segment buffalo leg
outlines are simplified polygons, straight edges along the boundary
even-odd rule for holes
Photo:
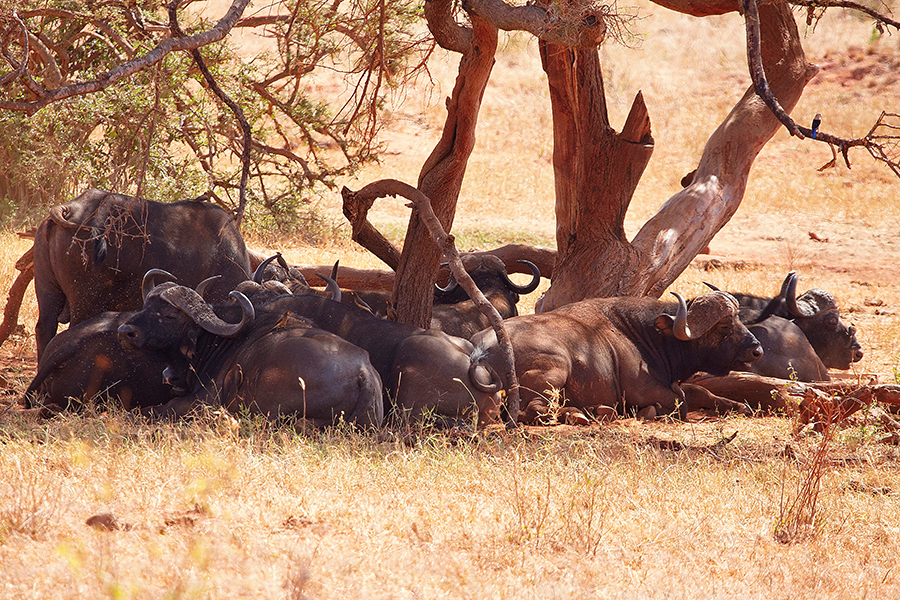
[[[684,404],[687,412],[703,408],[714,410],[718,413],[723,414],[730,412],[735,412],[746,415],[752,415],[752,410],[744,403],[731,400],[714,394],[705,388],[701,386],[690,384],[682,384],[681,387],[684,393]]]
[[[199,403],[195,394],[174,399],[165,404],[147,407],[141,409],[141,414],[146,417],[151,419],[166,420],[164,419],[174,420],[183,417],[192,411]]]

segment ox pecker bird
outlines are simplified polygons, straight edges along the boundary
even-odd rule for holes
[[[821,123],[821,114],[817,113],[812,121],[811,127],[812,135],[812,139],[816,139],[818,129]]]

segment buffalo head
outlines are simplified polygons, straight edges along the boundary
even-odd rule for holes
[[[250,301],[240,292],[232,291],[229,295],[241,305],[242,317],[238,323],[229,323],[221,319],[194,289],[178,285],[171,280],[154,286],[146,292],[144,307],[118,328],[118,338],[125,347],[162,350],[193,346],[200,330],[222,337],[236,337],[247,330],[255,318],[255,310]],[[161,276],[159,272],[148,272],[144,279],[143,289],[149,288],[148,278]]]
[[[656,320],[656,328],[660,331],[688,343],[692,354],[700,360],[700,369],[716,375],[724,375],[733,370],[738,370],[763,357],[763,350],[759,342],[738,317],[739,305],[733,295],[720,291],[715,291],[694,298],[688,306],[683,297],[673,292],[679,304],[675,317],[663,313]]]
[[[540,282],[541,274],[539,268],[532,262],[525,260],[520,260],[516,262],[528,266],[533,276],[532,281],[524,285],[518,285],[509,278],[504,262],[494,255],[466,254],[461,256],[464,268],[484,295],[490,299],[495,296],[504,296],[512,309],[511,317],[517,314],[515,306],[519,299],[519,294],[527,294],[537,289]],[[454,304],[464,302],[470,298],[451,274],[449,281],[443,288],[435,284],[435,304]]]
[[[851,363],[859,361],[863,358],[863,352],[856,336],[856,328],[843,322],[840,317],[838,304],[833,295],[822,289],[811,289],[797,297],[796,292],[798,275],[792,270],[784,280],[780,293],[764,308],[757,321],[773,314],[792,320],[804,334],[820,359],[826,367],[844,370],[850,368]]]

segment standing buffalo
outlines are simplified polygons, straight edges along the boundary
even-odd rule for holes
[[[209,292],[213,300],[224,300],[236,284],[249,276],[250,263],[244,242],[230,215],[217,206],[201,201],[184,201],[168,204],[142,200],[91,188],[70,202],[50,209],[50,217],[40,224],[35,236],[34,257],[35,290],[39,313],[36,329],[38,359],[56,332],[58,322],[76,324],[102,312],[133,310],[141,307],[141,282],[143,274],[152,268],[166,269],[184,283],[193,286],[211,275],[222,275]]]
[[[514,317],[504,322],[514,348],[516,368],[526,421],[547,404],[541,395],[548,389],[560,390],[566,404],[598,416],[636,413],[644,418],[679,411],[683,417],[691,409],[699,407],[747,410],[743,405],[711,395],[698,386],[678,384],[699,370],[725,374],[737,366],[758,360],[763,355],[759,343],[738,319],[738,302],[723,291],[703,295],[693,300],[689,309],[680,295],[676,305],[649,298],[622,297],[586,300],[564,306],[547,313]],[[501,356],[494,331],[486,330],[472,337],[473,343],[485,347],[488,362],[499,370]]]
[[[762,360],[750,366],[750,370],[760,375],[808,382],[829,380],[828,368],[845,370],[864,356],[857,338],[855,327],[846,325],[841,319],[836,299],[829,293],[820,289],[812,289],[797,297],[796,290],[798,275],[792,270],[784,280],[780,293],[772,299],[746,294],[734,294],[741,306],[740,318],[757,337],[766,352]]]
[[[236,413],[247,411],[273,419],[293,415],[317,426],[327,426],[341,420],[363,426],[379,426],[384,418],[381,381],[365,351],[286,312],[261,311],[259,316],[250,301],[240,291],[229,294],[239,304],[241,315],[237,322],[228,322],[219,317],[195,290],[168,282],[154,287],[147,296],[144,307],[118,328],[119,340],[127,347],[165,352],[174,360],[187,359],[194,384],[190,394],[148,411],[155,415],[181,416],[198,403],[221,405]]]
[[[387,395],[395,410],[394,416],[401,419],[418,420],[428,415],[450,418],[467,418],[476,414],[480,423],[494,422],[499,418],[501,386],[495,373],[481,364],[481,352],[469,341],[434,330],[426,330],[402,323],[381,319],[360,308],[312,295],[299,296],[282,296],[263,306],[262,310],[279,314],[289,313],[310,319],[315,326],[335,334],[368,352],[370,360],[380,375]]]

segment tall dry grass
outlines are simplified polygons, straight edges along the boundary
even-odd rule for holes
[[[214,412],[178,425],[152,424],[112,411],[60,416],[44,423],[4,410],[0,406],[0,598],[661,598],[894,598],[900,596],[900,527],[897,523],[900,451],[883,443],[875,422],[863,422],[833,432],[817,483],[813,534],[793,545],[775,541],[785,507],[802,488],[821,440],[816,433],[794,438],[789,418],[730,418],[699,423],[639,423],[628,420],[574,431],[570,428],[454,435],[424,432],[409,446],[390,432],[359,433],[341,429],[308,435]],[[859,327],[866,357],[849,376],[873,371],[888,377],[900,364],[900,283],[869,267],[889,264],[898,251],[887,234],[898,222],[897,183],[859,154],[851,169],[815,170],[830,157],[827,150],[780,134],[763,151],[753,171],[742,208],[711,245],[723,263],[695,263],[672,287],[688,296],[701,293],[704,279],[727,289],[773,294],[788,268],[801,270],[801,287],[823,287],[835,293]],[[689,19],[640,2],[652,14],[637,24],[638,48],[606,47],[603,52],[612,124],[621,127],[634,94],[641,88],[650,110],[657,147],[627,219],[632,234],[678,186],[681,176],[693,168],[707,138],[748,84],[739,17]],[[455,229],[463,249],[519,241],[554,244],[550,119],[546,88],[533,41],[518,35],[505,38],[480,115],[478,139],[461,196]],[[438,54],[431,68],[436,86],[408,90],[384,136],[388,151],[382,164],[345,183],[354,188],[381,176],[413,181],[437,139],[456,68],[456,57]],[[829,131],[860,136],[879,111],[896,101],[898,86],[846,87],[827,82],[810,86],[794,113],[799,120],[822,111]],[[20,315],[26,333],[13,336],[0,351],[7,402],[20,395],[33,372],[35,302],[30,293]],[[835,13],[804,38],[811,61],[823,63],[834,49],[867,45],[870,23]],[[261,237],[250,242],[259,248],[282,249],[293,262],[380,267],[345,238],[317,247]],[[399,200],[382,200],[372,212],[374,222],[400,241],[409,212]],[[5,231],[0,236],[0,289],[7,290],[15,275],[12,265],[30,244]],[[337,193],[322,206],[340,224],[340,201]],[[832,240],[827,244],[809,241],[808,229]],[[896,36],[875,45],[896,50]],[[537,292],[523,302],[523,313],[531,311]]]
[[[179,426],[138,423],[119,414],[87,414],[35,425],[4,414],[0,460],[0,551],[3,597],[182,598],[391,598],[478,597],[575,598],[617,597],[890,598],[900,593],[897,571],[899,529],[894,518],[897,450],[865,442],[854,455],[833,456],[821,481],[818,534],[802,543],[785,545],[774,540],[781,489],[795,478],[796,460],[781,450],[789,433],[786,419],[728,420],[716,423],[646,427],[627,420],[566,438],[558,432],[487,432],[475,438],[452,439],[440,434],[422,436],[413,448],[381,436],[339,430],[307,436],[215,413]],[[795,453],[814,452],[815,439],[791,442]],[[729,444],[719,443],[736,428],[742,432]]]

